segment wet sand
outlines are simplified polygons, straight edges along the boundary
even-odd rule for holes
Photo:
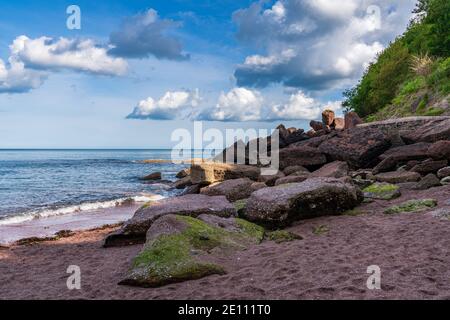
[[[0,225],[0,245],[4,245],[9,244],[23,238],[36,237],[49,237],[62,230],[78,231],[91,229],[105,225],[119,223],[125,221],[130,218],[142,203],[133,203],[131,204],[123,205],[110,208],[79,212],[44,218],[36,219],[24,222],[12,224]]]
[[[0,248],[0,299],[450,299],[450,221],[436,219],[426,212],[386,215],[382,213],[384,208],[410,199],[433,198],[439,200],[439,207],[450,206],[450,186],[424,191],[405,191],[401,198],[388,202],[379,201],[360,207],[367,213],[356,216],[325,217],[300,222],[288,230],[303,236],[303,240],[280,244],[267,241],[231,256],[226,265],[227,274],[152,289],[118,286],[118,282],[126,271],[132,258],[142,249],[140,245],[118,248],[102,249],[102,239],[115,228],[79,232],[68,238],[31,245]],[[67,275],[66,270],[69,265],[78,265],[81,269],[81,290],[68,290],[66,286]],[[381,290],[369,290],[366,286],[367,266],[378,265],[381,269]],[[320,236],[312,231],[320,226],[325,226],[330,230]]]

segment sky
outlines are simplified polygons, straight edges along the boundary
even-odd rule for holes
[[[171,148],[176,142],[170,140],[175,129],[193,130],[193,121],[202,121],[204,128],[229,129],[273,129],[279,124],[307,129],[310,120],[318,119],[325,108],[333,109],[340,116],[343,90],[355,85],[367,67],[390,42],[403,33],[410,20],[415,0],[388,1],[384,0],[281,0],[277,1],[199,0],[176,0],[152,1],[136,0],[62,1],[0,0],[0,148]],[[66,9],[72,5],[78,6],[75,11]]]

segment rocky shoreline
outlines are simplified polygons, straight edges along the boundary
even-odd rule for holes
[[[345,119],[335,118],[333,111],[325,110],[321,122],[311,121],[311,130],[305,133],[302,129],[278,127],[280,142],[280,171],[270,176],[261,175],[261,166],[249,164],[249,143],[246,147],[246,164],[224,163],[218,161],[226,158],[230,149],[226,150],[212,162],[194,162],[190,169],[180,172],[174,186],[184,190],[180,196],[151,203],[142,207],[118,230],[106,237],[104,248],[144,244],[139,254],[132,260],[128,272],[119,283],[125,285],[154,287],[201,278],[215,274],[226,274],[227,270],[219,261],[266,239],[285,241],[298,241],[302,236],[282,230],[297,222],[328,216],[353,215],[363,203],[401,199],[404,190],[426,190],[432,188],[442,188],[450,184],[450,119],[445,117],[431,119],[413,130],[409,127],[402,127],[401,120],[394,122],[396,130],[385,130],[381,128],[362,125],[362,120],[354,113],[348,113]],[[440,204],[435,198],[407,200],[383,210],[383,214],[388,215],[431,211]],[[450,217],[450,207],[444,206],[433,214],[444,219]],[[319,228],[317,234],[328,230]],[[230,148],[237,148],[238,143]]]

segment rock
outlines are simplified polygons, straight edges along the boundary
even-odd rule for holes
[[[192,185],[191,177],[189,176],[187,176],[183,178],[178,180],[173,183],[173,187],[177,189],[183,189],[187,187]]]
[[[443,185],[450,185],[450,177],[446,177],[444,178],[439,182]]]
[[[303,237],[294,233],[288,231],[282,230],[275,230],[277,231],[268,232],[267,236],[268,240],[273,241],[277,243],[281,243],[290,242],[297,240],[301,240],[304,238]]]
[[[275,183],[275,186],[284,185],[282,184],[297,183],[302,182],[308,179],[310,175],[306,174],[305,175],[301,175],[297,176],[292,175],[290,176],[278,179]]]
[[[351,129],[357,127],[357,125],[364,123],[364,121],[360,118],[356,112],[349,112],[345,114],[345,120],[344,118],[345,124],[345,129]]]
[[[345,128],[345,120],[342,118],[335,118],[332,125],[330,126],[336,130],[344,130]]]
[[[280,166],[282,170],[292,166],[306,166],[304,167],[319,166],[325,164],[327,161],[326,156],[315,148],[307,147],[295,147],[293,148],[288,148],[280,150],[279,154]]]
[[[401,193],[398,186],[393,184],[383,183],[374,183],[363,190],[365,199],[366,198],[376,200],[391,200],[397,198],[401,196]]]
[[[250,186],[251,192],[253,192],[267,187],[267,185],[263,182],[255,182]]]
[[[381,173],[375,176],[375,179],[380,182],[385,182],[393,184],[408,182],[416,182],[420,180],[421,178],[420,174],[416,172],[407,172],[409,171],[404,172],[394,171],[396,172],[391,172]]]
[[[414,130],[409,131],[403,138],[406,142],[429,142],[433,143],[442,140],[450,140],[450,118],[438,122],[434,121],[429,121],[431,122],[426,123]]]
[[[446,178],[444,177],[449,177],[450,175],[450,167],[447,167],[440,169],[437,174],[437,176],[441,179]]]
[[[418,190],[425,190],[434,187],[441,186],[440,180],[437,177],[437,176],[431,173],[424,177],[418,182],[416,184],[413,188],[413,189]]]
[[[147,233],[147,241],[142,250],[133,260],[129,271],[125,278],[118,284],[143,287],[159,287],[167,284],[202,278],[214,274],[225,274],[227,270],[217,262],[218,257],[222,258],[235,251],[242,250],[252,244],[259,243],[264,236],[264,229],[248,222],[234,218],[227,219],[205,215],[200,216],[199,219],[183,216],[167,215],[157,220],[149,229]]]
[[[284,176],[288,176],[294,173],[298,172],[302,172],[309,173],[308,169],[307,169],[302,166],[291,166],[284,169],[283,172],[286,175]]]
[[[389,156],[381,161],[378,165],[376,165],[372,171],[373,174],[375,175],[379,173],[386,172],[390,171],[395,170],[399,162],[398,160],[397,160],[393,157]]]
[[[313,129],[312,129],[308,131],[307,130],[306,135],[310,138],[312,138],[316,136],[316,131]]]
[[[350,165],[357,168],[366,168],[371,166],[377,161],[377,157],[387,150],[390,146],[390,144],[383,132],[378,129],[372,128],[355,128],[346,131],[338,132],[336,136],[321,143],[318,150],[334,160],[345,161]]]
[[[307,147],[318,148],[323,142],[336,136],[337,132],[336,131],[332,131],[332,132],[326,135],[320,136],[315,136],[307,140],[298,142],[290,145],[289,148],[302,147]]]
[[[185,189],[180,195],[198,194],[200,193],[201,187],[201,186],[197,184],[198,185],[192,185],[185,188]]]
[[[187,177],[189,174],[190,176],[190,168],[186,168],[182,170],[177,173],[176,178],[181,179]]]
[[[416,172],[422,175],[424,175],[430,173],[434,173],[448,165],[448,161],[446,160],[437,160],[435,161],[431,159],[428,159],[413,167],[410,171]]]
[[[212,197],[204,195],[193,194],[177,197],[169,198],[147,204],[137,210],[132,218],[125,222],[121,229],[114,233],[107,236],[104,243],[104,247],[110,247],[142,243],[145,241],[145,234],[155,220],[163,216],[170,214],[182,215],[196,217],[202,214],[211,214],[223,217],[229,217],[235,215],[236,211],[233,205],[223,196],[218,196]]]
[[[235,179],[213,184],[203,188],[200,190],[200,194],[211,196],[225,196],[230,202],[234,202],[238,200],[247,198],[251,195],[252,191],[251,187],[254,182],[247,178],[242,178],[240,179]]]
[[[239,140],[229,147],[225,149],[215,157],[213,159],[214,162],[217,162],[227,164],[245,164],[247,152],[246,151],[246,144],[241,140]]]
[[[234,164],[230,164],[209,162],[205,162],[200,164],[193,164],[191,167],[191,179],[193,184],[208,185],[212,183],[219,182],[232,179],[244,178],[248,178],[252,180],[257,181],[260,175],[260,169],[254,166]]]
[[[349,171],[348,163],[340,161],[336,161],[325,165],[311,174],[311,177],[323,177],[340,178],[348,175]]]
[[[335,114],[334,111],[330,110],[324,110],[322,113],[322,121],[325,126],[331,126],[333,123],[335,118]]]
[[[420,200],[410,200],[405,202],[398,205],[393,206],[389,208],[384,211],[385,214],[411,213],[414,213],[424,211],[437,206],[437,201],[433,199],[424,199]]]
[[[373,184],[373,182],[374,181],[365,179],[357,178],[353,178],[352,183],[359,187],[360,189],[364,189]]]
[[[288,146],[294,143],[295,143],[309,139],[309,138],[305,133],[303,129],[298,129],[292,128],[288,130],[289,134],[288,136],[284,138],[283,144],[284,146]],[[291,130],[294,129],[295,129],[295,131]]]
[[[325,129],[325,125],[321,122],[313,120],[311,121],[310,122],[310,126],[314,131],[313,137],[315,134],[315,132]]]
[[[281,178],[285,177],[285,174],[282,172],[278,172],[277,174],[273,175],[261,175],[259,179],[259,182],[263,182],[268,186],[274,186],[276,181]]]
[[[390,149],[381,155],[380,154],[380,159],[385,159],[392,156],[395,160],[400,161],[420,160],[424,159],[428,157],[428,151],[431,145],[432,144],[424,142],[420,142],[414,144],[401,146]]]
[[[336,179],[328,178],[313,178],[300,183],[287,184],[259,190],[252,194],[247,203],[247,208],[244,217],[250,221],[258,223],[271,228],[275,228],[289,225],[292,221],[326,215],[334,215],[339,214],[355,207],[363,200],[362,192],[356,187]]]
[[[430,146],[428,150],[428,155],[429,157],[437,160],[441,159],[450,160],[450,141],[438,141]]]
[[[161,172],[156,172],[152,173],[144,177],[140,178],[140,180],[147,181],[157,180],[161,180],[162,176]]]
[[[430,212],[429,215],[430,215],[435,218],[437,218],[443,220],[450,220],[450,207],[443,207],[445,208],[440,208]]]

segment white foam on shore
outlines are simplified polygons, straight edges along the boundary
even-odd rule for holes
[[[4,225],[17,224],[36,219],[45,218],[82,212],[104,209],[126,205],[132,203],[143,203],[151,201],[157,201],[165,198],[164,196],[158,195],[139,195],[131,197],[115,199],[109,201],[81,203],[83,204],[51,209],[44,209],[26,212],[24,213],[0,219],[0,225]]]

